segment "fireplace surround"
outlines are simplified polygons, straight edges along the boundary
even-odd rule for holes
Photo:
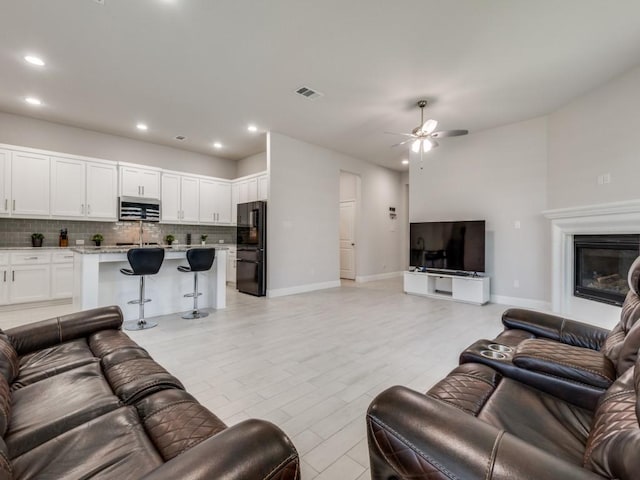
[[[558,209],[545,211],[543,215],[551,221],[551,310],[556,313],[575,318],[604,327],[609,328],[619,320],[620,306],[591,301],[574,295],[575,278],[574,271],[574,235],[625,234],[640,234],[640,199],[619,202]]]

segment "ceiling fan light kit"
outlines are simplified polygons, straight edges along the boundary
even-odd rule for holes
[[[435,138],[441,138],[455,136],[459,136],[468,134],[468,130],[448,130],[435,132],[438,122],[433,119],[424,120],[424,109],[427,104],[427,100],[419,100],[416,105],[421,109],[421,118],[420,125],[413,129],[411,133],[401,133],[395,135],[401,135],[409,138],[392,146],[394,147],[404,145],[411,142],[411,151],[417,153],[425,153],[430,151],[439,145]]]

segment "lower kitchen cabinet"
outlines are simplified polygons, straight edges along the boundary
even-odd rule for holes
[[[226,281],[227,283],[231,283],[236,284],[236,262],[237,254],[236,247],[229,247],[227,258]]]
[[[0,266],[0,305],[3,305],[9,303],[9,283],[10,277],[9,279],[10,274],[9,267],[5,266]]]
[[[11,267],[10,299],[10,303],[21,303],[48,300],[50,297],[50,273],[51,265],[16,265]]]

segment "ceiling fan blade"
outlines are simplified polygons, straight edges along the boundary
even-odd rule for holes
[[[447,137],[460,136],[465,135],[469,133],[468,130],[446,130],[448,131],[443,131],[433,132],[430,137],[437,138],[442,138]]]
[[[438,124],[437,120],[429,119],[421,126],[420,130],[424,133],[429,134],[434,131]]]
[[[383,132],[386,134],[396,135],[410,137],[415,137],[415,135],[413,134],[408,133],[390,132]]]
[[[404,145],[410,142],[414,141],[414,139],[412,138],[405,140],[401,142],[395,144],[390,147],[396,147]]]

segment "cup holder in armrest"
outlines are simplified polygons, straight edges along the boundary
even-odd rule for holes
[[[505,345],[499,344],[488,344],[488,349],[495,352],[506,353],[513,353],[513,348],[510,347]]]
[[[482,356],[491,359],[499,360],[503,360],[507,359],[507,354],[492,349],[490,350],[481,350],[480,353]]]

